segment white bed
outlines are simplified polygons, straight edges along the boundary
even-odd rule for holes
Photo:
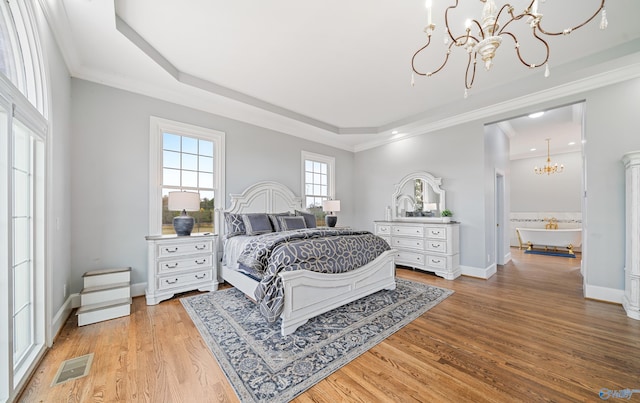
[[[283,272],[279,274],[284,286],[284,309],[281,315],[281,335],[289,335],[311,318],[345,304],[384,289],[392,290],[396,288],[395,275],[394,250],[388,250],[373,261],[357,269],[346,273],[336,274],[319,273],[305,270]],[[285,186],[277,182],[266,181],[257,183],[249,187],[241,194],[232,194],[230,207],[223,212],[240,214],[253,213],[278,213],[288,211],[303,210],[301,199]],[[222,279],[234,286],[253,299],[257,281],[227,266],[223,258]]]

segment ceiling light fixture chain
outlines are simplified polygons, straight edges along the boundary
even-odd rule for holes
[[[550,138],[546,138],[548,148],[546,165],[542,167],[534,167],[534,172],[537,174],[545,174],[550,175],[555,173],[559,173],[563,172],[564,168],[563,164],[559,165],[556,163],[553,165],[551,165],[550,152]]]
[[[516,54],[521,63],[530,68],[545,67],[544,77],[548,77],[550,73],[548,63],[550,52],[549,44],[540,34],[548,36],[567,35],[589,23],[601,12],[602,16],[599,29],[606,29],[608,24],[606,17],[605,0],[601,0],[600,6],[591,17],[576,26],[557,32],[550,32],[541,27],[542,15],[538,10],[538,0],[532,0],[528,7],[522,12],[518,14],[514,14],[514,7],[509,4],[505,4],[498,10],[494,0],[479,0],[484,3],[480,20],[474,19],[466,19],[464,32],[458,36],[454,34],[449,23],[449,11],[458,7],[459,0],[455,0],[455,4],[446,8],[444,14],[446,33],[444,41],[448,45],[443,63],[434,70],[427,72],[419,71],[416,67],[416,56],[431,44],[431,37],[436,27],[432,20],[432,0],[426,0],[427,16],[427,26],[423,29],[427,36],[427,43],[415,52],[411,60],[412,70],[411,86],[415,85],[414,73],[423,76],[429,77],[441,71],[447,63],[452,50],[456,47],[463,47],[469,55],[465,75],[465,99],[468,95],[468,90],[472,88],[476,73],[476,65],[478,57],[483,61],[486,70],[490,70],[497,50],[503,41],[503,37],[508,37],[513,40]],[[506,30],[511,24],[522,20],[531,27],[531,35],[545,47],[545,58],[539,63],[530,63],[524,59],[520,51],[520,44],[515,34]],[[504,23],[500,25],[500,20],[504,15],[506,19]],[[472,27],[477,28],[477,35],[472,33]]]

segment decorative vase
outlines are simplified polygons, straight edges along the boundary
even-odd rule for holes
[[[188,216],[184,210],[181,215],[174,217],[173,222],[174,230],[178,236],[190,236],[191,233],[194,226],[195,221],[194,217]]]

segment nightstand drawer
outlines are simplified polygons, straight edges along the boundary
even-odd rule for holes
[[[175,256],[185,255],[189,254],[211,252],[212,250],[212,240],[200,240],[192,242],[184,243],[170,243],[158,245],[158,258],[162,258],[166,257]]]
[[[392,247],[397,248],[406,248],[420,250],[424,250],[424,240],[420,238],[398,238],[394,237],[392,240]]]
[[[201,268],[205,268],[212,267],[212,258],[211,253],[207,255],[198,255],[180,259],[171,259],[163,260],[158,262],[158,273],[162,274],[169,272],[181,271],[200,267]]]
[[[179,287],[189,284],[197,285],[198,283],[204,283],[212,281],[212,269],[204,270],[170,276],[158,277],[157,290],[169,289]],[[193,288],[198,288],[195,285]]]

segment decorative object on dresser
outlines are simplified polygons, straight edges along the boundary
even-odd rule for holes
[[[148,274],[146,294],[147,305],[154,305],[173,296],[177,293],[194,290],[207,291],[215,291],[218,285],[217,274],[217,244],[218,236],[214,234],[195,234],[189,237],[170,235],[146,236],[148,251]]]
[[[188,215],[187,211],[200,211],[200,195],[196,192],[176,191],[174,192],[169,192],[168,199],[168,211],[181,211],[181,214],[173,218],[173,224],[175,232],[179,236],[189,236],[193,228],[195,222],[194,218]]]
[[[385,239],[392,248],[396,249],[395,260],[396,264],[431,272],[446,279],[453,280],[461,275],[461,270],[459,266],[459,224],[455,222],[449,223],[451,211],[446,208],[446,193],[440,186],[442,182],[442,178],[437,178],[427,172],[420,171],[406,175],[396,186],[392,195],[391,220],[375,221],[375,234]]]
[[[623,306],[628,317],[638,320],[640,320],[640,151],[626,153],[622,158],[625,168],[625,210],[626,232],[625,236],[626,240],[625,257],[625,291],[623,299]]]
[[[300,326],[313,317],[383,289],[395,289],[395,251],[389,249],[387,243],[369,232],[327,228],[303,229],[243,237],[231,226],[225,225],[225,239],[222,269],[222,278],[251,298],[260,301],[261,311],[270,310],[268,318],[280,320],[281,335],[292,334]],[[269,215],[302,210],[301,200],[286,186],[277,182],[265,181],[250,186],[241,194],[232,194],[230,207],[224,211],[225,223],[228,218],[258,212]],[[320,243],[343,248],[349,245],[357,245],[358,256],[348,252],[348,259],[343,259],[353,270],[334,273],[304,270],[318,268],[322,269],[343,255],[324,255],[317,259],[318,251],[331,250],[318,247]],[[264,287],[272,279],[281,286],[263,295]],[[306,258],[299,250],[309,245],[313,259]],[[276,307],[281,309],[279,316],[274,318],[278,310],[264,305],[273,302]],[[279,248],[283,239],[292,239],[296,241]],[[262,264],[265,269],[247,266],[255,261]],[[267,271],[273,268],[279,268],[277,275]],[[291,257],[296,261],[288,265],[283,264]],[[294,255],[288,253],[289,249],[297,251]],[[272,256],[281,258],[274,263]],[[304,268],[301,270],[290,270],[293,268]]]
[[[340,204],[340,200],[325,200],[322,204],[323,211],[328,211],[329,212],[325,217],[325,222],[328,227],[334,227],[337,223],[337,216],[333,213],[339,212],[341,207]]]

